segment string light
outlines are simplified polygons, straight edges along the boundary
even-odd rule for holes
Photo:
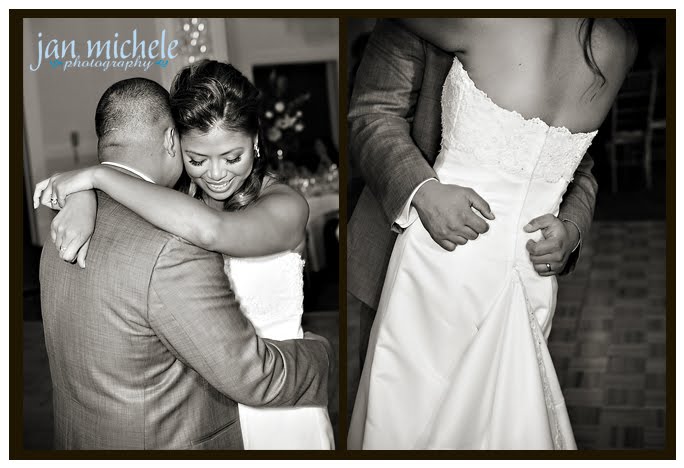
[[[200,59],[205,58],[211,53],[211,40],[208,33],[208,23],[206,18],[181,18],[177,20],[178,22],[178,36],[180,51],[180,55],[186,62],[191,64]]]

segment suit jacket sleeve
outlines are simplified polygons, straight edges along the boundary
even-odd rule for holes
[[[581,247],[581,243],[586,237],[590,229],[594,211],[597,191],[598,187],[597,181],[591,172],[594,164],[593,160],[589,153],[586,152],[575,173],[573,181],[568,187],[559,211],[559,218],[564,219],[568,219],[576,223],[580,230],[581,239],[580,245],[571,255],[562,274],[567,274],[573,271],[579,258]]]
[[[348,118],[349,122],[351,155],[353,163],[358,167],[362,177],[382,207],[389,227],[399,215],[410,195],[419,184],[427,179],[436,177],[435,173],[411,137],[410,131],[418,95],[421,87],[426,53],[426,44],[418,37],[390,20],[380,20],[370,37],[356,77]]]
[[[193,369],[218,390],[236,402],[252,406],[326,405],[329,362],[328,350],[321,342],[310,340],[273,341],[259,338],[250,322],[241,312],[224,271],[222,256],[185,243],[172,237],[161,251],[151,278],[148,302],[148,318],[151,326],[170,351],[180,360]]]

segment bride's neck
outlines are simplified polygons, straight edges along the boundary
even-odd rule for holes
[[[206,205],[210,207],[219,211],[223,211],[224,207],[224,202],[219,200],[216,200],[204,194],[203,199]]]

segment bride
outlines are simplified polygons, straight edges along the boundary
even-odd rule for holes
[[[214,61],[203,60],[180,71],[173,82],[170,93],[171,110],[181,141],[184,171],[176,191],[129,176],[113,168],[101,165],[54,176],[37,185],[34,200],[54,208],[49,200],[57,198],[61,207],[69,194],[90,189],[101,190],[154,225],[205,249],[224,253],[225,270],[244,313],[262,337],[280,340],[302,338],[301,318],[303,311],[303,261],[299,253],[304,245],[308,206],[303,197],[268,173],[262,147],[259,143],[258,91],[234,66]],[[239,415],[245,449],[334,449],[334,439],[327,409],[319,407],[287,408],[253,408],[239,404]],[[64,260],[77,260],[84,268],[89,238],[94,228],[95,208],[93,203],[60,225],[53,225],[53,238]]]
[[[402,21],[408,29],[455,56],[442,90],[442,144],[434,168],[440,183],[471,188],[490,204],[491,212],[484,211],[490,230],[447,251],[435,243],[411,207],[410,225],[396,238],[370,340],[348,435],[349,449],[576,449],[576,445],[559,383],[546,345],[556,304],[557,281],[552,271],[559,263],[553,255],[530,256],[529,248],[543,236],[526,224],[541,215],[558,215],[560,203],[578,165],[605,118],[635,57],[636,45],[628,26],[620,21],[605,19],[419,19]]]

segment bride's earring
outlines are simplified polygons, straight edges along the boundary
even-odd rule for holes
[[[256,158],[260,158],[260,152],[258,144],[258,134],[255,138],[254,143],[254,148],[255,156]]]

